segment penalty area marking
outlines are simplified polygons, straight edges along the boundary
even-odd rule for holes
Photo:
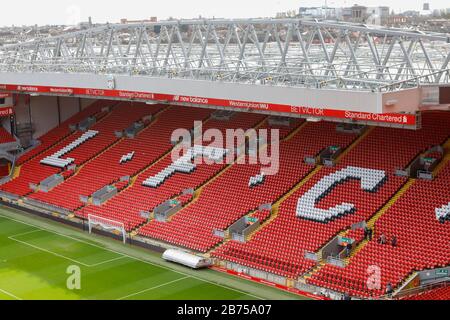
[[[174,283],[179,282],[186,279],[191,278],[190,276],[186,276],[175,280],[164,283],[141,291],[127,295],[116,300],[124,300],[131,297],[136,296],[143,293],[157,289]]]
[[[246,295],[254,298],[260,300],[266,300],[266,299],[241,290],[237,289],[208,280],[204,279],[179,271],[170,268],[159,264],[153,263],[147,260],[116,251],[112,249],[107,248],[82,240],[63,234],[44,228],[39,227],[35,225],[25,222],[6,216],[0,214],[0,218],[4,218],[8,220],[17,222],[26,225],[64,237],[102,249],[108,251],[118,254],[136,261],[138,261],[176,273],[195,279],[199,281],[211,284],[219,287]]]

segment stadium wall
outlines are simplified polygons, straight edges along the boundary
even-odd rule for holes
[[[82,110],[95,101],[91,99],[81,99],[70,97],[60,97],[60,109],[58,112],[58,98],[53,96],[30,96],[30,103],[31,107],[29,108],[24,95],[20,95],[14,110],[16,115],[16,124],[29,123],[30,119],[30,109],[31,111],[31,121],[34,125],[35,131],[33,135],[34,140],[38,138],[69,118],[80,111],[80,105]],[[9,128],[9,124],[5,125]]]

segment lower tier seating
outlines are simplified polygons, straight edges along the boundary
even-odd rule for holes
[[[405,298],[404,300],[446,300],[446,301],[450,300],[450,285],[447,285],[447,286],[431,290],[409,297]]]
[[[88,117],[94,116],[98,119],[100,119],[102,115],[102,108],[111,106],[117,103],[105,100],[100,100],[93,103],[78,113],[68,119],[42,136],[38,138],[40,144],[36,147],[22,155],[17,161],[17,165],[21,165],[38,155],[70,135],[71,131],[69,127],[71,125],[76,124]]]
[[[118,221],[124,222],[126,227],[132,229],[146,221],[140,217],[140,211],[151,211],[157,206],[163,202],[182,193],[186,189],[196,189],[224,168],[225,164],[203,165],[198,165],[195,171],[191,174],[178,173],[174,175],[157,188],[151,188],[143,185],[144,181],[160,172],[172,164],[172,158],[170,153],[160,161],[147,169],[138,176],[136,182],[128,189],[118,195],[100,207],[88,206],[77,212],[78,216],[86,218],[88,214],[94,214]],[[204,125],[204,130],[211,128],[218,128],[224,131],[227,127],[246,128],[253,127],[265,118],[259,115],[243,114],[237,114],[233,119],[233,123],[223,122],[215,120],[208,120]],[[183,126],[192,126],[194,119],[190,118],[193,110],[188,110],[184,109],[184,111],[178,110],[174,114],[177,118],[188,120]],[[165,143],[169,142],[170,135],[165,137],[160,134],[154,137],[156,137]],[[171,130],[169,133],[176,128],[170,126]],[[172,123],[162,121],[161,124]],[[198,117],[197,120],[202,120],[202,117]]]
[[[4,128],[0,126],[0,144],[15,142],[16,142],[16,139],[12,136],[10,132],[9,132]]]

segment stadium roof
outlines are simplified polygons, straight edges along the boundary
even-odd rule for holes
[[[205,80],[250,84],[310,88],[323,88],[369,92],[387,92],[427,85],[448,84],[450,76],[450,36],[444,34],[331,21],[315,21],[295,19],[256,19],[216,20],[179,20],[140,24],[110,24],[82,31],[0,47],[0,73],[58,73],[108,75],[134,75],[174,79]]]

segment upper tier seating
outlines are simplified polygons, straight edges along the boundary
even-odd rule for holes
[[[0,144],[16,142],[16,139],[6,130],[2,127],[0,125]]]
[[[69,126],[78,123],[84,119],[91,116],[95,116],[98,121],[105,114],[101,113],[102,108],[116,104],[116,102],[114,102],[103,100],[99,100],[90,105],[81,111],[60,124],[60,125],[51,130],[39,138],[40,144],[36,147],[29,151],[23,154],[17,161],[17,165],[21,165],[28,161],[69,136],[72,133]]]
[[[258,164],[246,165],[234,165],[210,184],[205,187],[197,200],[173,216],[171,221],[167,223],[153,221],[139,230],[140,235],[155,238],[203,252],[207,251],[223,240],[213,235],[214,229],[226,229],[238,219],[256,209],[263,204],[274,202],[287,192],[314,168],[304,164],[303,159],[305,155],[316,155],[328,145],[339,145],[345,148],[349,144],[355,139],[357,135],[340,134],[336,132],[336,125],[329,123],[320,123],[318,124],[308,124],[290,140],[282,142],[280,148],[280,169],[278,174],[274,176],[266,176],[265,183],[251,189],[248,185],[249,178],[261,173],[262,166]]]
[[[450,113],[429,113],[423,115],[423,129],[418,131],[384,128],[376,128],[372,131],[348,153],[342,158],[337,167],[333,168],[324,168],[291,196],[281,205],[278,215],[273,221],[254,235],[250,242],[244,244],[232,241],[216,250],[213,255],[220,258],[285,276],[295,278],[304,273],[314,266],[314,262],[304,259],[305,252],[316,252],[341,231],[349,229],[352,224],[366,220],[375,214],[400,188],[406,182],[406,178],[397,177],[393,173],[398,167],[406,167],[420,152],[424,152],[431,146],[444,143],[450,134]],[[341,217],[324,223],[295,216],[298,200],[323,178],[349,166],[380,170],[385,171],[388,177],[375,192],[367,192],[361,189],[361,182],[357,180],[349,180],[336,186],[316,204],[317,208],[326,210],[344,202],[352,204],[356,210]],[[318,131],[317,135],[325,136],[324,131]],[[304,150],[303,146],[299,145],[298,150]],[[353,273],[349,271],[349,277],[353,277]],[[431,215],[436,221],[435,214]]]
[[[74,159],[74,164],[80,166],[106,149],[119,139],[114,134],[115,130],[123,130],[134,122],[149,114],[158,112],[163,107],[157,106],[149,106],[145,104],[136,104],[122,103],[114,107],[114,108],[108,115],[91,127],[91,130],[100,132],[96,136],[65,155],[68,158]],[[76,140],[85,133],[76,131],[67,139],[56,144],[41,154],[22,165],[19,177],[1,186],[0,189],[7,192],[21,196],[25,196],[31,192],[29,185],[30,183],[39,184],[39,182],[56,173],[60,173],[62,169],[56,167],[45,165],[40,163],[41,160],[60,151]],[[72,205],[66,208],[72,210],[77,208],[78,201],[73,201],[73,194],[68,192],[61,195],[61,199],[67,199]],[[98,176],[99,170],[96,170],[93,177]],[[73,190],[79,190],[83,185],[79,185]],[[44,199],[52,196],[49,194],[45,194]],[[35,200],[41,200],[38,196]],[[77,197],[80,197],[78,192]]]

